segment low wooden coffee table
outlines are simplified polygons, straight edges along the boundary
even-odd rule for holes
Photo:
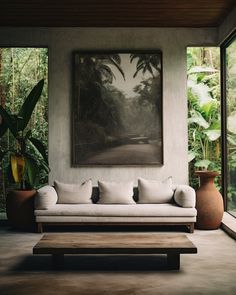
[[[168,267],[171,269],[180,269],[180,254],[190,254],[197,253],[197,247],[183,234],[170,234],[148,233],[68,233],[64,234],[45,234],[37,244],[33,247],[33,254],[52,254],[52,261],[55,268],[61,268],[64,260],[64,254],[141,254],[167,254]]]

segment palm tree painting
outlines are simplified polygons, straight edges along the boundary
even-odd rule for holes
[[[73,129],[72,140],[72,166],[105,165],[163,165],[162,114],[162,55],[160,51],[150,52],[78,52],[74,53],[73,57],[74,67],[74,92],[72,112]]]

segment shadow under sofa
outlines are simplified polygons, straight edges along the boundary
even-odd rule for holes
[[[133,198],[135,202],[134,204],[98,204],[99,196],[99,191],[98,187],[93,187],[91,204],[58,204],[56,199],[50,201],[50,193],[47,197],[47,206],[42,205],[45,201],[40,193],[36,195],[35,209],[34,212],[36,220],[38,232],[42,234],[44,225],[81,225],[85,226],[90,225],[152,225],[186,225],[190,233],[194,233],[194,224],[196,221],[197,212],[195,208],[196,197],[195,192],[189,185],[176,185],[174,190],[172,202],[160,204],[142,204],[138,203],[138,187],[133,188],[134,193]]]

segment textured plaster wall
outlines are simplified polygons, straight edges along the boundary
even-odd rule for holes
[[[219,29],[219,43],[222,43],[236,28],[236,7],[235,7],[223,22],[220,26]]]
[[[128,179],[135,180],[140,176],[155,179],[162,179],[171,175],[175,183],[188,183],[187,138],[187,108],[186,85],[186,46],[216,45],[218,40],[218,32],[216,28],[206,29],[164,28],[0,28],[0,46],[49,46],[49,158],[51,170],[50,177],[50,182],[56,179],[66,182],[79,182],[90,177],[95,185],[97,179],[112,180],[124,180]],[[72,51],[80,49],[156,49],[161,49],[163,53],[163,119],[164,165],[157,167],[91,167],[71,168],[71,114],[72,84]]]

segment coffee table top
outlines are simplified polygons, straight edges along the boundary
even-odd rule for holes
[[[38,243],[34,246],[33,251],[34,254],[105,254],[143,254],[180,253],[197,253],[197,247],[190,241],[186,235],[182,234],[139,233],[95,233],[91,232],[89,233],[69,233],[49,234],[45,234]]]

